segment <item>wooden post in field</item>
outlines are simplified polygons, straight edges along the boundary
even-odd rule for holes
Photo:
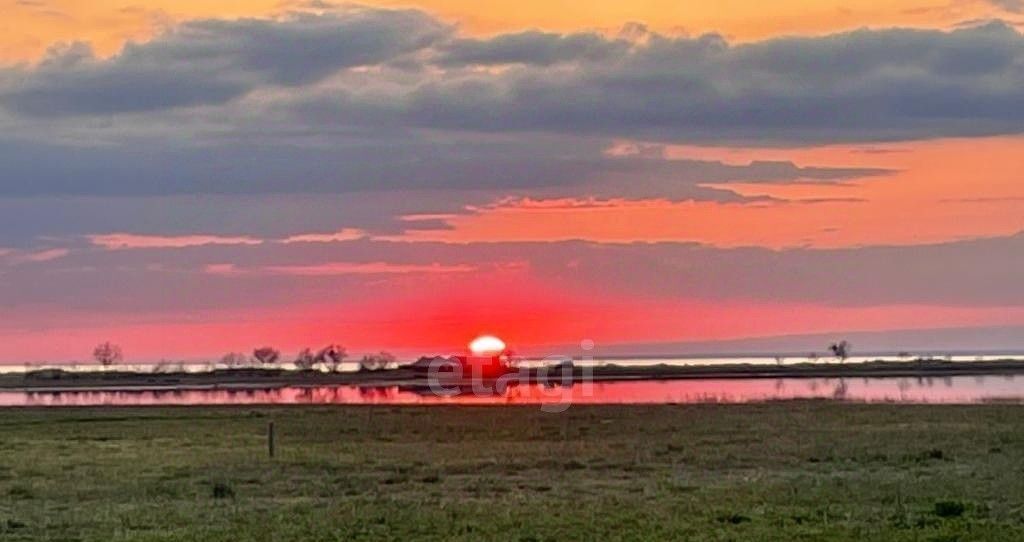
[[[267,441],[269,457],[273,460],[275,453],[275,439],[274,422],[268,422]]]

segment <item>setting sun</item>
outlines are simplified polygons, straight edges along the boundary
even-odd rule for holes
[[[505,351],[507,345],[501,339],[490,335],[484,335],[476,338],[469,344],[469,348],[472,353],[479,356],[486,355],[492,355],[499,354]]]

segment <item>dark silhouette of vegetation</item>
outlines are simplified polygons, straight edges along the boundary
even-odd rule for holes
[[[123,352],[120,346],[113,344],[108,341],[96,346],[93,352],[93,358],[104,367],[108,367],[115,363],[123,362]]]
[[[253,356],[257,361],[257,362],[263,365],[268,365],[276,363],[280,360],[281,355],[279,351],[271,347],[263,347],[253,350]]]
[[[848,341],[844,340],[829,345],[829,351],[831,351],[834,357],[838,358],[840,362],[844,362],[849,357],[852,346]]]
[[[935,515],[944,518],[950,518],[962,516],[966,508],[962,502],[958,501],[939,501],[935,503],[934,510]]]
[[[232,487],[228,484],[224,482],[217,482],[213,484],[212,493],[213,498],[218,499],[234,498],[235,493]]]
[[[367,371],[372,371],[384,369],[391,365],[397,363],[397,358],[393,355],[387,352],[380,352],[380,353],[364,355],[360,362],[360,370]]]
[[[243,367],[249,363],[249,359],[245,354],[234,352],[225,354],[221,359],[219,363],[229,368],[238,368]]]
[[[10,498],[18,500],[30,500],[35,498],[35,495],[31,488],[21,485],[14,485],[8,489],[7,493]]]
[[[310,348],[304,348],[299,353],[294,361],[296,367],[301,370],[311,370],[316,363],[316,359]]]
[[[751,521],[751,519],[744,515],[736,513],[732,513],[730,514],[724,514],[717,517],[718,521],[722,523],[737,524],[746,523]]]
[[[318,352],[315,357],[315,362],[325,367],[333,372],[337,372],[343,362],[348,356],[346,348],[337,344],[332,344],[325,347]]]
[[[169,372],[170,366],[170,362],[166,360],[161,360],[152,367],[151,372],[154,374],[163,374]]]

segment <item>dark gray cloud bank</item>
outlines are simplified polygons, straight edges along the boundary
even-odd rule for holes
[[[461,37],[452,27],[420,11],[349,8],[321,13],[295,13],[275,19],[209,20],[186,22],[147,43],[129,44],[113,58],[98,59],[82,43],[56,47],[41,62],[0,71],[0,196],[320,193],[419,188],[503,190],[585,185],[619,175],[653,178],[661,183],[639,193],[677,198],[723,199],[724,193],[699,188],[702,182],[854,178],[882,173],[854,168],[796,168],[792,163],[736,165],[605,156],[603,152],[617,138],[690,143],[740,143],[788,145],[1019,133],[1024,129],[1024,36],[1001,22],[947,32],[909,29],[865,30],[820,37],[782,38],[735,46],[716,34],[690,38],[635,31],[629,39],[588,33],[557,34],[533,31],[476,39]]]
[[[525,65],[500,75],[441,81],[420,86],[400,106],[402,115],[421,125],[480,130],[536,130],[699,142],[808,143],[908,139],[1021,131],[1023,41],[1019,31],[999,22],[948,32],[904,29],[859,31],[816,38],[784,38],[733,46],[720,37],[676,38],[656,35],[602,62],[589,62],[582,56],[569,68],[540,69]]]
[[[863,30],[821,37],[781,38],[734,46],[718,35],[684,38],[648,33],[640,40],[629,41],[592,34],[554,34],[535,31],[501,35],[485,40],[456,38],[451,28],[421,12],[362,9],[326,14],[298,14],[276,20],[190,21],[145,44],[130,44],[115,58],[98,60],[80,46],[64,47],[37,65],[12,72],[2,101],[12,113],[30,116],[95,115],[151,111],[202,104],[217,104],[266,87],[310,85],[355,68],[399,64],[412,74],[402,79],[382,73],[356,86],[326,89],[318,106],[336,113],[339,123],[347,115],[362,122],[395,122],[430,127],[493,131],[535,130],[666,139],[767,139],[779,141],[866,140],[1019,132],[1024,37],[1009,25],[998,22],[948,32],[910,29]],[[387,87],[387,100],[373,100],[375,87]],[[499,72],[474,69],[501,65],[509,68]]]
[[[626,190],[631,196],[718,200],[736,198],[732,193],[701,188],[700,183],[743,182],[833,182],[888,174],[883,168],[801,167],[786,161],[777,162],[757,161],[740,165],[701,160],[669,160],[638,156],[606,157],[603,142],[536,136],[510,141],[485,136],[474,140],[440,141],[424,138],[397,137],[392,142],[350,141],[337,146],[312,144],[307,146],[253,141],[236,141],[197,146],[169,143],[140,142],[126,145],[81,146],[5,140],[0,136],[0,196],[80,195],[113,196],[153,196],[191,194],[239,194],[340,193],[350,192],[429,189],[459,189],[513,191],[550,189],[562,195],[615,197],[623,187],[588,187],[587,183],[605,180],[641,180],[646,188]]]
[[[128,43],[118,55],[108,60],[95,59],[87,44],[79,43],[55,47],[38,65],[18,73],[19,79],[5,95],[6,106],[19,114],[45,117],[143,112],[205,104],[219,104],[269,85],[292,87],[313,84],[341,70],[386,62],[431,45],[450,33],[450,28],[419,11],[351,10],[340,16],[322,16],[300,13],[279,19],[204,20],[185,22],[146,44]]]

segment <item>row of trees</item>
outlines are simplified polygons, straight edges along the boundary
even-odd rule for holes
[[[309,348],[303,348],[292,362],[299,370],[309,370],[319,367],[323,367],[330,371],[335,372],[339,370],[342,364],[348,357],[347,349],[343,345],[331,344],[315,352]],[[250,358],[240,353],[228,353],[221,360],[221,364],[233,368],[255,365],[269,366],[282,362],[282,356],[280,350],[268,346],[255,349]],[[365,355],[358,360],[360,370],[377,370],[384,369],[397,363],[397,357],[387,352],[381,352],[376,354]]]
[[[348,356],[347,348],[337,344],[330,344],[315,352],[309,348],[302,349],[293,362],[299,370],[310,370],[319,366],[334,372],[338,371]],[[231,368],[239,368],[251,366],[270,366],[281,362],[281,352],[274,348],[267,346],[254,349],[251,358],[245,354],[233,352],[224,355],[220,361],[221,365]],[[108,341],[96,346],[93,351],[93,358],[105,368],[124,360],[124,355],[121,347]],[[383,352],[365,355],[358,361],[360,370],[379,370],[387,368],[397,363],[397,359],[393,354]],[[850,355],[852,346],[847,340],[828,345],[829,351],[843,363]],[[782,358],[775,358],[781,364]]]
[[[342,364],[348,357],[347,349],[342,345],[330,344],[315,352],[309,348],[303,348],[292,362],[299,370],[310,370],[320,366],[334,373],[339,370]],[[229,368],[239,368],[255,366],[272,366],[282,361],[282,353],[273,347],[266,346],[255,349],[250,357],[242,353],[233,352],[224,355],[220,360],[220,364]],[[121,347],[108,341],[96,346],[93,351],[93,358],[105,368],[125,360]],[[360,370],[379,370],[394,366],[397,362],[397,357],[387,352],[366,355],[358,360]]]

